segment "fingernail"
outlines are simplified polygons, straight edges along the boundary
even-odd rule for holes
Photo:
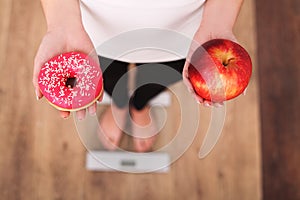
[[[209,107],[210,107],[210,104],[206,102],[204,102],[204,106]]]
[[[247,91],[247,87],[243,92],[243,95],[246,95]]]
[[[215,107],[219,108],[223,106],[221,103],[217,103],[216,102]]]
[[[36,98],[38,101],[40,98],[38,92],[35,90]]]
[[[88,112],[90,115],[91,116],[95,116],[96,114],[96,108],[93,104],[93,106],[88,108]]]
[[[203,104],[203,101],[196,99],[196,102],[201,105]]]
[[[91,117],[92,116],[95,116],[96,114],[96,112],[90,112]]]
[[[83,116],[79,116],[77,117],[79,121],[81,121],[85,118],[81,117]]]
[[[81,115],[77,118],[80,120],[81,121],[85,120],[86,116],[87,113],[85,113]]]

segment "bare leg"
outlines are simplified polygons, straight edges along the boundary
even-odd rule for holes
[[[154,120],[151,120],[150,112],[150,108],[149,106],[145,106],[142,110],[138,110],[133,107],[130,108],[130,110],[132,121],[132,125],[133,139],[134,147],[137,152],[143,152],[150,151],[154,143],[156,138],[157,130],[156,125]]]
[[[106,109],[100,118],[100,125],[98,133],[99,138],[106,149],[111,150],[115,150],[118,146],[120,142],[123,132],[122,128],[123,129],[126,123],[126,121],[127,107],[123,108],[119,108],[112,103],[110,107]]]

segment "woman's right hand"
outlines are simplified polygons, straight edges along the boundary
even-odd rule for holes
[[[91,41],[82,24],[69,23],[71,24],[67,26],[59,26],[49,29],[43,38],[35,57],[34,63],[33,78],[33,84],[35,88],[36,97],[39,99],[43,97],[42,93],[40,91],[38,84],[38,78],[39,72],[43,64],[51,58],[63,52],[78,51],[88,54],[99,64],[98,58]],[[81,110],[76,112],[78,119],[84,119],[86,110]],[[89,113],[94,114],[96,111],[96,103],[88,108]],[[60,111],[61,117],[66,118],[70,115],[70,112]]]

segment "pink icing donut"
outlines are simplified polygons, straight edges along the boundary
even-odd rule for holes
[[[56,56],[52,58],[43,65],[40,71],[38,79],[38,83],[41,91],[44,96],[49,102],[53,106],[59,110],[64,111],[75,111],[86,108],[94,103],[102,95],[103,89],[103,85],[102,72],[99,65],[94,60],[84,53],[76,52],[68,52]]]

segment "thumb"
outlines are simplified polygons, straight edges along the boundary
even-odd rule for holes
[[[35,91],[36,99],[38,100],[42,98],[43,96],[43,95],[40,90],[38,83],[38,78],[40,67],[43,64],[39,64],[41,63],[36,59],[35,58],[34,64],[33,77],[32,81]]]

